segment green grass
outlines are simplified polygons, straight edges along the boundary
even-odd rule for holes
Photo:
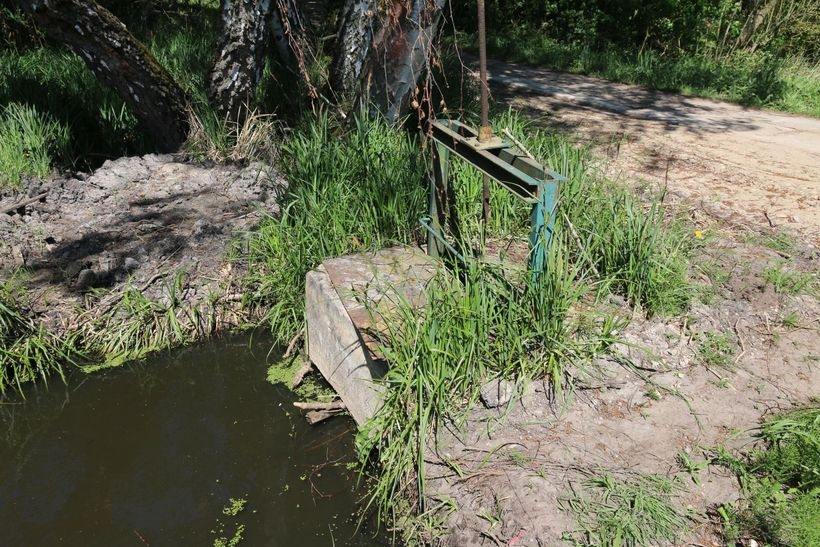
[[[388,327],[380,336],[381,351],[392,366],[383,381],[388,387],[384,407],[359,435],[357,446],[363,456],[374,455],[378,471],[370,501],[384,518],[396,508],[391,501],[409,489],[419,511],[425,511],[424,457],[435,432],[446,418],[458,423],[462,415],[477,399],[481,382],[495,377],[515,379],[548,378],[556,391],[564,388],[566,367],[573,363],[582,366],[615,340],[612,334],[616,321],[601,316],[593,333],[580,317],[570,318],[570,309],[581,301],[588,288],[576,279],[577,271],[564,259],[561,245],[555,245],[549,257],[550,274],[536,285],[528,275],[523,285],[501,281],[485,269],[476,265],[454,274],[443,270],[428,287],[424,310],[416,310],[400,299],[397,310],[385,318]]]
[[[789,262],[783,261],[778,261],[765,269],[762,274],[765,281],[773,286],[776,292],[788,295],[808,294],[814,292],[817,279],[816,274],[796,270],[791,267]]]
[[[40,114],[35,107],[11,102],[0,111],[0,188],[7,186],[18,187],[21,182],[21,177],[26,175],[41,178],[46,177],[52,169],[53,157],[70,158],[71,145],[67,128],[54,120],[48,114]]]
[[[631,304],[641,306],[648,315],[671,315],[679,313],[689,305],[692,292],[687,273],[688,257],[695,244],[695,240],[683,222],[665,216],[662,194],[646,202],[641,201],[631,190],[596,175],[590,167],[592,156],[587,150],[576,148],[560,136],[549,134],[529,123],[519,115],[509,112],[496,121],[496,128],[509,127],[513,134],[545,165],[567,177],[567,182],[562,186],[556,232],[567,240],[566,250],[578,267],[597,271],[597,282],[601,289],[624,295]],[[568,230],[567,222],[571,222],[581,241],[580,247]]]
[[[59,338],[48,332],[42,324],[30,316],[26,309],[24,291],[15,285],[13,279],[0,285],[0,396],[4,395],[8,389],[12,388],[23,394],[23,384],[36,380],[47,382],[51,376],[58,376],[65,382],[64,366],[74,362],[77,355],[74,336]]]
[[[573,490],[573,494],[559,500],[562,507],[576,518],[580,529],[564,533],[564,540],[575,546],[626,547],[635,547],[673,542],[687,529],[687,517],[672,503],[672,498],[681,488],[676,481],[659,475],[639,474],[616,477],[608,472],[590,477]]]
[[[417,219],[426,206],[426,190],[422,184],[424,165],[417,140],[390,128],[380,120],[373,121],[361,120],[348,130],[324,115],[297,129],[282,146],[283,170],[291,186],[281,202],[281,214],[275,218],[268,218],[250,241],[247,304],[267,308],[267,320],[278,343],[287,343],[303,324],[305,274],[325,259],[359,251],[373,250],[395,243],[412,243],[419,232]]]
[[[705,364],[731,370],[734,364],[734,357],[737,351],[736,343],[730,334],[712,331],[708,331],[700,334],[698,341],[697,350],[698,355]]]
[[[23,128],[20,139],[24,139],[28,155],[37,158],[37,169],[9,162],[7,150],[16,144],[8,135],[12,128],[0,127],[0,179],[17,181],[23,173],[41,177],[49,170],[38,166],[91,169],[110,158],[148,153],[154,150],[152,140],[141,131],[135,118],[116,94],[98,81],[78,56],[61,47],[36,44],[24,49],[4,48],[0,51],[0,104],[11,106],[11,113],[0,115],[0,125],[8,125],[8,118],[21,117],[17,112],[32,112],[24,127],[19,120],[13,128]],[[129,28],[171,73],[186,92],[199,118],[207,118],[210,110],[205,96],[205,77],[213,58],[218,28],[218,9],[211,7],[198,7],[185,11],[180,3],[177,12],[155,16],[150,22],[133,21]],[[44,140],[38,137],[44,130],[50,136]]]
[[[587,46],[559,43],[537,31],[521,27],[515,30],[493,33],[488,38],[487,47],[490,55],[513,61],[538,65],[557,70],[599,77],[610,80],[641,85],[654,89],[720,99],[752,106],[763,106],[792,113],[820,117],[820,66],[810,64],[798,58],[778,58],[764,52],[754,53],[739,52],[731,56],[717,59],[713,56],[698,53],[662,54],[653,50],[628,52],[611,48],[596,50]],[[475,47],[475,35],[463,34],[457,39],[463,46]]]
[[[112,298],[110,308],[81,325],[77,333],[86,361],[92,363],[80,367],[87,372],[118,366],[126,362],[142,359],[153,353],[188,344],[207,337],[215,330],[218,317],[212,296],[193,306],[183,300],[184,271],[165,277],[161,297],[150,298],[137,287],[127,286],[122,293],[103,298],[98,305],[102,308]],[[94,314],[93,307],[88,313]]]
[[[717,451],[716,461],[736,473],[741,484],[742,500],[735,506],[726,506],[721,509],[727,541],[733,542],[740,538],[752,538],[767,545],[789,547],[810,547],[820,544],[820,481],[820,408],[813,406],[774,415],[765,421],[759,434],[764,446],[749,453],[734,456],[725,451]]]
[[[70,144],[68,149],[44,145],[36,152],[47,157],[52,165],[62,168],[76,166],[82,168],[99,164],[106,158],[150,151],[150,143],[137,129],[136,120],[125,108],[121,100],[99,83],[78,57],[64,50],[42,47],[23,51],[3,50],[0,54],[0,104],[17,104],[36,112],[41,124],[52,123],[59,126],[59,131]]]

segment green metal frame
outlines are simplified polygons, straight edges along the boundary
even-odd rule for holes
[[[429,216],[422,219],[422,225],[428,230],[428,255],[439,256],[446,250],[454,251],[443,236],[443,227],[447,226],[452,233],[456,230],[452,192],[448,185],[450,153],[456,155],[531,205],[530,229],[530,267],[536,280],[546,269],[546,256],[553,234],[559,187],[565,177],[542,166],[511,145],[499,139],[494,139],[489,143],[478,143],[477,132],[465,124],[451,120],[436,120],[429,123],[429,133],[434,142],[433,177],[430,182]]]

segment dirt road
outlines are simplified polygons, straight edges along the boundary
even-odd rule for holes
[[[553,72],[533,67],[490,61],[488,66],[495,97],[516,107],[544,117],[550,127],[569,132],[582,142],[592,144],[606,161],[603,166],[608,174],[656,184],[664,184],[672,195],[684,198],[690,205],[694,216],[705,214],[744,228],[773,228],[795,233],[816,245],[820,245],[820,120],[748,108],[721,102],[651,91],[635,86],[615,83],[588,77]]]

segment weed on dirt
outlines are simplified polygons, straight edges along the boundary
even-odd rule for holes
[[[674,480],[658,475],[640,474],[617,477],[608,472],[590,477],[574,488],[572,495],[561,499],[562,507],[574,515],[580,528],[565,534],[563,539],[572,545],[610,547],[624,546],[635,547],[657,544],[662,541],[674,542],[687,525],[687,517],[677,509],[671,499],[680,490],[680,485]]]
[[[743,497],[738,504],[723,506],[718,511],[722,518],[727,542],[753,540],[774,546],[808,547],[820,544],[820,529],[817,525],[820,520],[820,408],[815,406],[776,414],[764,422],[758,435],[764,447],[735,456],[724,450],[717,452],[716,463],[727,467],[738,476]]]
[[[65,382],[64,366],[74,363],[77,355],[73,336],[59,337],[47,331],[44,326],[33,319],[25,309],[25,294],[13,279],[0,285],[0,397],[11,387],[23,394],[22,385],[33,380],[47,382],[50,376],[58,376]]]

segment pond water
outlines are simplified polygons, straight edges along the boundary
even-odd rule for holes
[[[356,530],[356,506],[364,492],[355,490],[356,473],[347,466],[354,461],[352,419],[339,417],[310,428],[292,406],[292,394],[265,381],[270,342],[241,335],[178,351],[148,362],[89,376],[75,375],[66,386],[58,381],[28,390],[26,398],[0,401],[0,546],[118,546],[135,545],[211,546],[220,537],[230,540],[240,526],[244,526],[242,545],[323,546],[338,545],[369,546],[387,543],[366,530]],[[243,510],[234,516],[223,513],[231,498],[247,501]]]

